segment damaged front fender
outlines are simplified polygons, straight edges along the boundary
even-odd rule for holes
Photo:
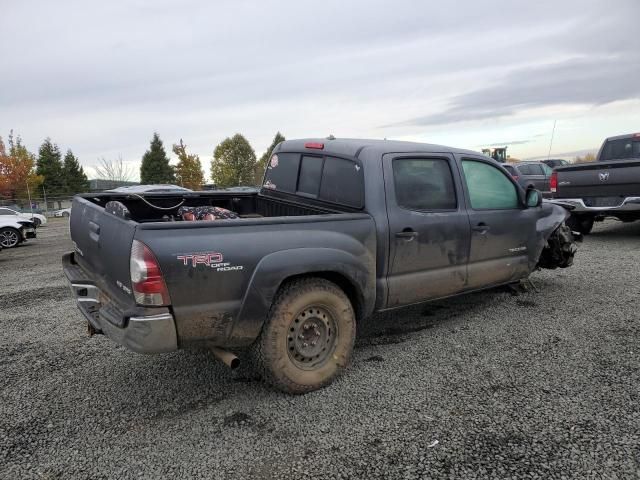
[[[537,232],[543,246],[535,268],[544,268],[549,269],[562,268],[566,268],[572,265],[575,254],[577,250],[576,239],[570,229],[565,223],[566,219],[570,216],[569,208],[552,201],[545,201],[542,206],[544,214],[540,218],[537,223]]]

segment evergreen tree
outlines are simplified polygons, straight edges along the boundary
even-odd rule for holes
[[[39,149],[37,164],[36,173],[44,178],[43,187],[45,188],[47,196],[59,196],[65,194],[65,187],[63,173],[63,166],[61,158],[61,152],[56,144],[52,143],[51,139],[47,137]]]
[[[255,177],[256,160],[256,156],[254,151],[245,137],[240,134],[236,134],[231,138],[227,138],[216,147],[214,151],[214,158],[211,163],[211,175],[212,179],[217,186],[222,188],[231,186],[252,185]]]
[[[154,132],[150,145],[150,149],[146,151],[142,159],[142,163],[140,169],[140,180],[142,184],[169,184],[175,182],[175,176],[174,169],[169,163],[169,159],[157,132]]]
[[[285,141],[285,137],[279,132],[277,132],[270,146],[266,152],[261,156],[256,165],[254,185],[260,185],[263,179],[264,174],[269,160],[275,147],[281,142]]]
[[[63,173],[65,184],[66,193],[72,195],[87,191],[89,188],[89,183],[82,167],[70,149],[68,149],[63,161]]]
[[[176,180],[177,183],[182,186],[194,190],[200,190],[204,182],[204,174],[199,157],[195,154],[187,154],[186,146],[180,138],[180,144],[173,144],[173,152],[178,156],[179,162],[175,168]]]

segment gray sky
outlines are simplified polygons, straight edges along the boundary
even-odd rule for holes
[[[72,148],[88,168],[100,157],[122,157],[137,167],[154,131],[158,131],[168,149],[181,138],[199,156],[207,170],[215,144],[239,131],[245,135],[260,156],[278,129],[288,138],[327,135],[415,140],[478,149],[483,145],[509,144],[509,153],[520,158],[547,155],[553,121],[557,120],[553,152],[558,154],[596,148],[605,136],[640,130],[640,1],[459,1],[437,2],[409,1],[186,1],[3,1],[0,23],[0,136],[14,129],[34,152],[47,135],[64,149]]]

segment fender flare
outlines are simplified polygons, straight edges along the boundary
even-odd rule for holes
[[[233,323],[233,327],[230,336],[230,344],[246,345],[252,343],[259,334],[279,288],[286,280],[296,276],[316,274],[320,276],[337,274],[349,282],[355,293],[358,304],[353,306],[359,312],[361,317],[369,316],[372,312],[375,304],[375,266],[369,259],[357,257],[345,251],[328,248],[300,248],[275,252],[263,257],[254,270],[241,305],[238,316]]]

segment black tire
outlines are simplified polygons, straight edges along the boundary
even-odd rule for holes
[[[272,306],[267,320],[259,337],[253,345],[253,355],[257,370],[266,382],[277,389],[290,394],[301,394],[319,389],[331,383],[348,366],[352,353],[356,331],[356,317],[350,301],[343,291],[332,282],[318,278],[308,278],[290,282],[280,289]]]
[[[65,218],[70,216],[69,212],[66,212],[66,211],[62,213],[62,216],[65,217]]]
[[[16,229],[11,227],[6,227],[1,229],[0,230],[0,243],[3,248],[14,248],[22,241],[20,232]]]
[[[588,235],[591,231],[593,227],[594,223],[594,219],[590,217],[583,217],[572,215],[567,219],[566,224],[572,231],[576,231],[584,235]]]
[[[37,228],[40,227],[41,223],[41,220],[35,217],[33,217],[32,220],[34,222],[34,226]]]
[[[572,231],[566,224],[562,224],[551,234],[547,241],[547,244],[541,253],[537,266],[541,268],[551,269],[562,268],[566,268],[572,265],[577,248]]]

